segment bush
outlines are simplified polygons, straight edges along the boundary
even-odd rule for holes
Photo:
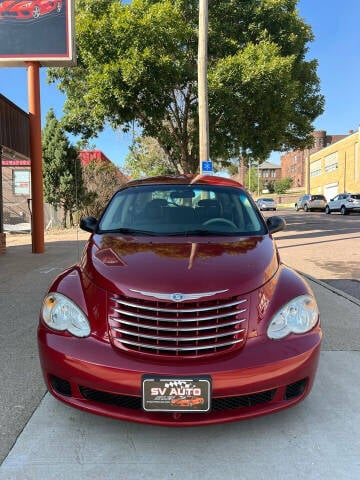
[[[278,194],[282,194],[284,193],[292,186],[293,180],[292,178],[283,178],[285,179],[275,180],[273,184],[274,192]]]

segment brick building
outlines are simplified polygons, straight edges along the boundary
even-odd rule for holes
[[[5,252],[6,238],[4,230],[4,223],[12,218],[16,218],[18,222],[29,219],[29,211],[27,201],[30,195],[30,154],[29,115],[18,107],[0,93],[0,253]]]
[[[265,185],[273,182],[282,178],[281,169],[280,165],[279,165],[266,161],[259,165],[258,169],[259,179],[262,180],[262,184]],[[246,185],[246,177],[248,173],[248,167],[244,165],[244,162],[240,161],[238,177],[237,179],[242,185]],[[257,164],[253,164],[251,168],[257,168]]]
[[[3,201],[3,218],[4,224],[9,224],[14,225],[20,223],[30,223],[31,219],[30,217],[29,200],[31,197],[31,171],[30,160],[15,157],[10,159],[5,156],[2,160]]]
[[[79,158],[82,166],[87,166],[92,162],[93,162],[97,165],[105,164],[109,164],[110,165],[112,163],[106,155],[100,150],[83,150],[79,152]]]
[[[298,150],[291,151],[281,156],[281,166],[282,178],[293,178],[293,187],[304,187],[306,182],[306,159],[311,155],[330,145],[331,145],[346,137],[348,135],[327,135],[326,131],[322,130],[313,132],[314,142],[312,149]]]
[[[345,192],[360,193],[360,127],[359,130],[349,135],[335,143],[331,144],[320,151],[312,154],[309,163],[309,192],[315,194],[324,194],[328,200],[332,198],[339,193]]]

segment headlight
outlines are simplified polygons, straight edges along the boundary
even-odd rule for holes
[[[280,339],[285,337],[291,333],[300,334],[310,331],[316,324],[318,320],[319,312],[315,299],[309,295],[304,295],[293,299],[280,309],[272,319],[267,330],[267,334],[270,339]]]
[[[79,307],[67,297],[61,294],[53,292],[47,295],[44,300],[42,307],[42,317],[47,326],[54,330],[63,331],[67,331],[77,337],[87,337],[90,333],[90,326],[88,320],[85,315]]]

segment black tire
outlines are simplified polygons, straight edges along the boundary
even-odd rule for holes
[[[307,204],[305,204],[304,207],[304,211],[307,212],[310,210]]]
[[[348,212],[345,206],[343,205],[340,210],[340,214],[343,215],[347,215],[348,213]]]
[[[298,205],[296,203],[295,205],[295,210],[298,211],[299,211]]]

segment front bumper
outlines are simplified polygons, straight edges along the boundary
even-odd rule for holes
[[[266,336],[248,339],[245,347],[240,350],[209,359],[177,361],[170,362],[145,360],[140,356],[130,355],[115,349],[108,343],[91,337],[83,339],[52,333],[40,322],[38,333],[40,359],[45,381],[50,392],[57,398],[65,403],[82,410],[114,418],[156,425],[175,426],[190,426],[220,423],[249,418],[278,411],[298,403],[310,392],[316,372],[320,350],[321,338],[321,330],[319,326],[306,335],[292,335],[281,341],[269,341]],[[184,413],[146,412],[141,407],[142,377],[146,374],[170,377],[207,375],[212,378],[212,409],[205,413],[188,412]]]

